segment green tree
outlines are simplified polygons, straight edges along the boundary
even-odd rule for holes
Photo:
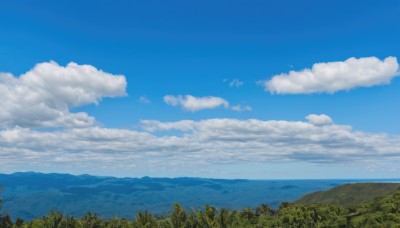
[[[0,214],[0,227],[3,228],[12,228],[13,224],[10,216],[8,214],[5,216],[1,216]]]
[[[224,208],[219,211],[218,222],[221,227],[228,227],[230,223],[231,223],[229,214],[229,210],[225,208]]]
[[[17,227],[22,227],[23,223],[24,225],[24,220],[20,218],[17,218],[15,224]]]
[[[45,225],[43,226],[48,227],[59,227],[59,226],[64,218],[61,212],[59,211],[57,211],[51,210],[49,215],[43,217],[43,221]]]
[[[256,215],[258,216],[263,215],[267,215],[272,216],[274,214],[274,210],[273,210],[266,204],[262,204],[262,205],[256,208]]]
[[[174,227],[183,227],[187,219],[187,214],[185,210],[178,204],[174,204],[174,210],[170,212],[170,216],[172,223]]]
[[[89,212],[81,219],[83,227],[92,228],[98,228],[103,227],[103,221],[97,214]]]
[[[147,211],[143,212],[139,212],[136,217],[135,222],[135,224],[139,227],[154,227],[156,223],[155,219],[153,215]]]

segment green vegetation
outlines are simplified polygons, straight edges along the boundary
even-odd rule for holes
[[[92,228],[97,227],[173,227],[400,227],[400,190],[394,194],[374,199],[367,202],[358,203],[348,206],[343,206],[335,204],[322,204],[318,203],[304,204],[282,202],[278,210],[273,210],[264,204],[258,207],[254,210],[249,208],[240,210],[219,209],[206,205],[203,210],[198,210],[186,211],[179,204],[175,204],[172,211],[162,216],[156,216],[146,212],[138,213],[132,221],[124,218],[113,218],[108,220],[104,220],[95,214],[89,213],[79,219],[62,215],[62,213],[57,211],[51,211],[47,216],[27,222],[18,219],[13,223],[9,215],[0,216],[0,227],[4,228],[13,227],[88,227]]]
[[[394,194],[400,189],[400,184],[396,183],[355,183],[351,184],[346,184],[324,191],[320,191],[305,195],[296,202],[302,204],[313,203],[336,204],[343,206],[348,206],[356,203],[365,202],[376,198]]]

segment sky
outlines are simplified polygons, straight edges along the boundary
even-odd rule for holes
[[[76,1],[15,1],[7,0],[0,3],[0,173],[28,171],[102,175],[124,177],[177,177],[181,176],[198,177],[263,179],[396,178],[400,177],[400,77],[399,61],[400,53],[400,1],[319,1],[315,0],[295,1],[228,0],[214,1],[155,1],[99,0]]]

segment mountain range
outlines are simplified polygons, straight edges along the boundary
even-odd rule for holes
[[[136,178],[123,178],[82,175],[76,176],[68,174],[58,174],[54,173],[48,174],[32,172],[23,172],[10,174],[0,174],[0,184],[3,188],[1,195],[3,199],[1,213],[8,213],[14,218],[18,217],[28,220],[48,214],[49,210],[60,210],[66,215],[80,217],[89,211],[97,214],[105,218],[118,217],[132,218],[140,211],[148,211],[154,214],[162,214],[168,212],[174,203],[180,203],[186,210],[202,208],[206,204],[221,208],[238,209],[249,207],[256,207],[264,202],[273,208],[277,208],[282,201],[294,201],[306,194],[330,188],[348,183],[361,182],[395,182],[400,180],[273,180],[215,179],[182,177],[178,178],[152,178],[148,177]]]

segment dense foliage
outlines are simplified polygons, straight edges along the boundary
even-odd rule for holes
[[[332,204],[291,204],[283,201],[278,210],[273,210],[264,204],[256,208],[255,210],[250,208],[239,210],[218,209],[214,207],[207,206],[202,210],[185,211],[179,204],[175,204],[172,210],[167,214],[163,216],[156,216],[146,212],[138,213],[134,220],[130,220],[123,218],[113,218],[109,220],[104,220],[95,214],[89,213],[79,219],[62,215],[62,213],[57,211],[50,211],[50,213],[42,218],[27,222],[19,219],[13,222],[9,215],[0,216],[0,227],[6,228],[11,227],[86,227],[92,228],[97,227],[190,227],[399,227],[400,223],[400,191],[396,194],[375,199],[368,202],[361,203],[346,207]]]

